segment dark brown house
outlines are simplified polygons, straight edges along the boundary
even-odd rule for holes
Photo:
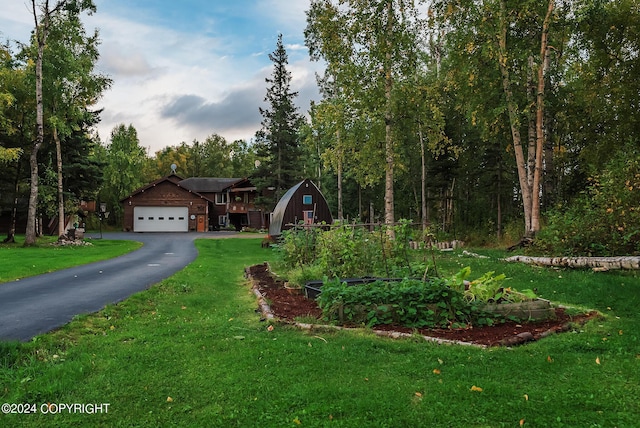
[[[269,227],[269,235],[276,237],[282,234],[281,232],[301,223],[306,225],[324,223],[331,224],[333,220],[327,201],[316,185],[310,179],[306,179],[288,190],[279,201],[274,210]]]
[[[177,232],[217,230],[222,227],[232,226],[239,230],[243,227],[263,228],[265,219],[262,210],[255,207],[256,189],[248,179],[196,177],[185,179],[173,174],[157,180],[135,191],[127,197],[121,200],[124,210],[123,230],[141,232]]]

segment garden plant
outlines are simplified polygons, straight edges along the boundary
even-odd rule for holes
[[[433,328],[489,325],[506,320],[501,314],[484,311],[486,303],[519,302],[535,299],[535,294],[530,288],[519,292],[510,287],[504,287],[505,275],[490,271],[471,281],[471,268],[467,266],[447,278],[438,276],[430,234],[416,231],[406,219],[392,228],[394,239],[390,239],[389,228],[382,226],[372,232],[358,225],[343,224],[325,231],[318,228],[296,228],[286,231],[278,248],[279,256],[276,271],[290,282],[302,287],[305,281],[325,279],[318,302],[323,311],[325,321],[373,326],[381,324],[392,324],[416,328]],[[381,280],[354,285],[343,282],[340,278],[375,277],[396,277],[397,281]],[[421,250],[411,250],[410,242],[419,242]],[[511,316],[511,320],[528,321]]]

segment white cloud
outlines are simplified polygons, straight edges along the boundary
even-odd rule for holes
[[[231,141],[237,139],[250,139],[260,127],[261,118],[258,109],[263,103],[267,85],[263,79],[271,73],[272,67],[267,55],[274,50],[278,33],[282,32],[289,59],[289,70],[292,74],[292,89],[299,92],[297,103],[302,114],[306,113],[310,100],[319,98],[313,71],[320,68],[318,64],[309,62],[303,34],[309,2],[300,0],[239,0],[233,3],[203,2],[200,11],[194,3],[185,4],[161,1],[142,4],[125,0],[96,0],[98,12],[83,19],[88,32],[98,27],[102,42],[98,70],[110,76],[114,84],[103,96],[96,108],[104,108],[98,130],[103,141],[108,140],[112,129],[120,123],[131,124],[136,128],[142,145],[153,153],[167,146],[204,139],[215,132]],[[0,9],[0,30],[8,32],[0,37],[27,40],[32,26],[28,6],[20,0],[3,0],[7,5]]]

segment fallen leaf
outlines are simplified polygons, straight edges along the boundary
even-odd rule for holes
[[[433,373],[437,375],[441,374],[441,371],[439,369],[435,369],[434,368]]]
[[[439,365],[440,363],[442,365],[444,362],[442,359],[438,358]]]
[[[186,306],[181,306],[181,309],[184,310],[186,309]]]
[[[528,401],[529,399],[529,398],[528,394],[524,394],[525,401]]]
[[[601,363],[599,357],[597,357],[595,361],[596,363],[596,364],[600,365]]]
[[[297,416],[296,418],[294,418],[293,422],[298,425],[301,425],[301,422]]]
[[[619,335],[623,335],[623,330],[619,330],[618,334],[619,332]]]
[[[471,387],[471,391],[480,392],[481,392],[484,390],[480,387],[478,387],[474,385]]]
[[[267,328],[268,331],[273,331],[274,329],[273,325],[269,325]]]
[[[522,419],[519,421],[519,425],[521,426],[524,426],[525,420],[526,419]]]
[[[113,325],[111,325],[110,328],[110,330],[115,330],[115,326]]]
[[[418,397],[422,397],[422,393],[418,392],[415,392],[415,396]]]
[[[168,396],[166,400],[168,402],[173,402],[173,401],[172,397]]]
[[[553,362],[553,359],[549,356],[548,355],[547,360],[550,364],[551,363]]]

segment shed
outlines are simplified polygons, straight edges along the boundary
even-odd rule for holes
[[[317,186],[310,179],[306,179],[291,188],[284,194],[275,207],[269,228],[269,235],[277,237],[284,230],[290,229],[294,225],[298,224],[303,221],[305,225],[322,223],[331,224],[333,220],[329,206],[325,198]]]

